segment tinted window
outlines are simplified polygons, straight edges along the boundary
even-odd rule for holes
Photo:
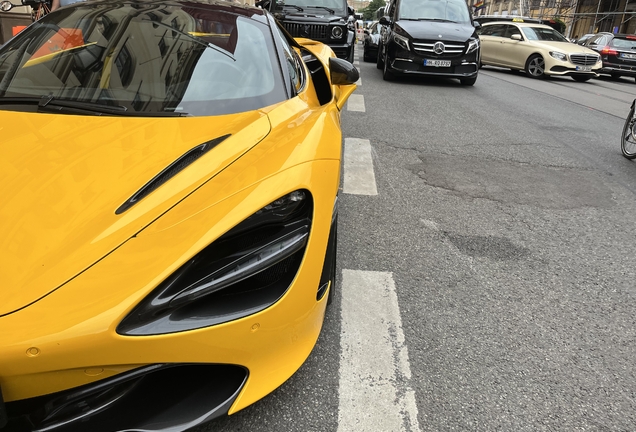
[[[80,3],[45,16],[0,49],[0,97],[51,96],[61,99],[125,107],[128,112],[149,113],[186,113],[197,116],[225,114],[258,109],[284,100],[286,95],[269,29],[261,15],[261,21],[220,9],[185,8],[175,4],[139,3],[98,4]]]
[[[399,16],[400,19],[410,19],[439,20],[466,23],[470,23],[470,17],[466,3],[462,0],[403,0],[400,5]]]
[[[611,42],[610,46],[616,48],[632,50],[630,49],[636,49],[636,40],[630,39],[626,39],[615,37]]]
[[[501,24],[493,24],[495,25],[484,26],[481,30],[481,35],[493,36],[498,37],[503,37],[505,33],[506,27],[505,25]]]
[[[298,7],[302,9],[310,9],[314,10],[318,9],[327,10],[323,8],[332,9],[336,15],[344,16],[347,5],[346,0],[288,0],[284,1],[278,0],[276,3],[275,9],[281,10],[286,9],[295,9],[299,11]]]

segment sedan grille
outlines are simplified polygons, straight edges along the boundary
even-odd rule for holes
[[[588,66],[596,64],[600,56],[593,54],[570,54],[570,60],[573,64],[585,66]]]
[[[328,38],[328,26],[320,24],[309,24],[293,23],[285,22],[283,24],[286,30],[294,37],[300,37],[318,40],[323,40]]]
[[[415,42],[414,40],[413,44],[415,52],[419,54],[428,56],[433,55],[440,58],[455,57],[464,53],[465,49],[465,44],[463,43],[452,42],[434,41],[425,41]],[[443,52],[441,53],[436,52],[435,45],[438,43],[443,44]]]

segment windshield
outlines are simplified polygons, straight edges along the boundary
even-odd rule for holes
[[[317,13],[329,14],[330,10],[334,12],[333,15],[344,16],[347,3],[345,0],[277,0],[275,7],[278,10],[297,9],[299,12],[309,8],[312,12]]]
[[[521,27],[521,29],[528,40],[552,41],[563,42],[569,42],[565,37],[555,30],[551,28],[537,27]]]
[[[634,39],[624,39],[616,37],[611,41],[610,46],[611,46],[615,48],[632,50],[636,49],[636,40]]]
[[[430,20],[437,20],[464,23],[470,23],[470,17],[467,5],[464,0],[403,0],[400,2],[399,15],[399,19]]]
[[[217,8],[206,10],[195,4],[187,8],[176,4],[113,3],[80,3],[48,15],[25,30],[0,49],[0,109],[13,109],[9,98],[31,97],[102,105],[141,115],[168,113],[200,116],[226,114],[258,109],[284,100],[286,96],[269,28],[258,20],[266,21],[262,14],[251,18]]]

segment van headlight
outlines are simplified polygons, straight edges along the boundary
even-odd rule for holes
[[[466,52],[467,54],[475,51],[479,48],[480,44],[480,40],[478,39],[473,39],[469,41],[467,50]]]

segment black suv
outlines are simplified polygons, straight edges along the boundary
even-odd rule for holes
[[[478,75],[480,56],[480,43],[476,30],[480,25],[474,22],[465,0],[391,0],[387,8],[388,14],[380,19],[380,23],[386,26],[380,45],[377,63],[378,68],[383,70],[384,80],[390,80],[397,74],[401,75],[414,74],[458,78],[463,85],[474,85]]]
[[[269,10],[288,32],[294,37],[306,38],[318,41],[331,47],[337,57],[345,59],[353,63],[355,36],[355,28],[354,11],[348,5],[346,0],[290,0],[286,1],[280,0],[262,0],[256,2],[257,5]]]
[[[598,33],[584,42],[583,46],[598,52],[601,56],[603,66],[597,73],[610,75],[611,77],[616,79],[622,76],[628,76],[636,78],[636,35],[626,34]]]

